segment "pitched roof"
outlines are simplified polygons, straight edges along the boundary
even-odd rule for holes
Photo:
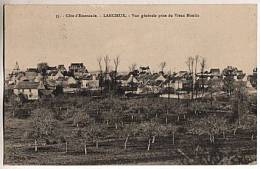
[[[96,75],[90,74],[86,74],[88,75],[83,75],[82,80],[98,80],[96,78],[98,77],[95,78]]]
[[[210,68],[210,73],[215,72],[216,72],[220,73],[220,69],[218,68],[212,68],[211,70]]]
[[[35,68],[29,68],[25,71],[28,72],[37,72],[37,69]]]
[[[48,70],[57,70],[57,67],[55,66],[51,67],[50,65],[47,69]]]
[[[130,75],[119,75],[118,77],[117,75],[117,80],[127,81],[129,79]]]
[[[71,63],[70,67],[71,66],[78,66],[83,67],[84,66],[83,63]]]
[[[142,70],[146,70],[150,69],[149,66],[144,67],[146,66],[140,66],[141,71]]]
[[[179,71],[176,76],[179,77],[183,77],[187,75],[188,75],[188,71]]]
[[[14,88],[17,89],[42,89],[45,87],[39,82],[26,81],[22,81],[18,83]]]
[[[57,67],[58,70],[66,71],[66,69],[64,65],[58,65],[58,69]]]
[[[55,86],[56,85],[56,81],[54,80],[49,80],[49,79],[46,81],[48,86]]]
[[[133,82],[134,83],[138,83],[138,81],[133,75],[129,75],[131,76],[127,79],[127,83],[129,83]]]

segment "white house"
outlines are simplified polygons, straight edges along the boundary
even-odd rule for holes
[[[54,80],[57,80],[59,78],[63,78],[64,76],[60,70],[59,70],[55,76],[54,75]]]
[[[67,80],[68,85],[76,85],[77,84],[77,80],[74,80],[76,79],[70,76]]]
[[[95,89],[99,88],[99,81],[96,77],[96,75],[89,75],[91,76],[83,77],[83,79],[81,81],[81,88],[90,89]]]
[[[60,78],[63,78],[64,76],[60,70],[56,73],[54,72],[55,73],[51,73],[48,77],[49,80],[56,80]]]
[[[159,81],[164,82],[166,81],[166,79],[161,73],[155,80],[155,81]]]
[[[23,81],[20,81],[16,86],[15,84],[14,90],[14,94],[17,95],[22,94],[29,100],[35,100],[39,99],[39,90],[41,90],[45,89],[45,88],[42,82]]]
[[[78,91],[78,81],[76,80],[72,77],[69,77],[62,82],[63,86],[63,92],[66,93],[74,93]]]
[[[179,80],[175,80],[175,82],[173,84],[175,90],[180,89],[184,88],[183,87],[183,80],[181,79],[177,79]]]
[[[126,82],[127,84],[132,83],[138,83],[139,81],[131,74],[129,78],[128,78]]]

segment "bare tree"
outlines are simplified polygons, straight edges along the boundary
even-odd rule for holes
[[[192,57],[188,57],[187,61],[186,62],[186,63],[188,67],[189,72],[189,76],[191,76],[192,78],[192,82],[193,82],[193,72],[194,58]],[[193,85],[192,83],[191,89],[192,87],[192,94],[191,98],[193,99]]]
[[[199,60],[200,56],[198,55],[196,55],[194,59],[195,61],[195,76],[197,73],[197,67]]]
[[[129,66],[129,71],[132,72],[135,70],[136,70],[137,65],[138,64],[135,63],[131,64],[131,66]]]
[[[197,54],[194,58],[195,62],[195,64],[193,76],[193,85],[192,89],[193,87],[193,93],[194,91],[196,80],[197,72],[197,68],[200,56],[198,55]],[[196,99],[197,97],[197,92],[198,92],[196,88]]]
[[[166,126],[166,130],[168,131],[165,131],[171,134],[172,134],[172,143],[174,146],[175,142],[175,134],[177,131],[178,130],[178,126],[177,126],[173,124],[169,124]]]
[[[90,125],[85,128],[87,133],[86,132],[86,137],[87,137],[92,140],[92,142],[96,144],[96,147],[98,150],[99,146],[99,142],[102,138],[103,137],[106,130],[106,126],[105,126],[101,124],[92,124]]]
[[[139,132],[140,132],[139,134],[144,137],[148,138],[147,151],[149,151],[151,146],[151,143],[155,143],[155,137],[160,135],[164,135],[167,130],[166,130],[165,126],[159,123],[156,119],[153,119],[149,122],[145,122],[140,124],[139,127]]]
[[[98,57],[97,60],[99,66],[100,76],[100,81],[99,86],[100,84],[100,90],[102,96],[102,87],[103,83],[102,85],[103,81],[103,77],[102,66],[102,57]]]
[[[99,67],[99,71],[102,72],[102,57],[98,57],[97,59]]]
[[[186,62],[186,63],[188,67],[189,73],[192,79],[190,80],[192,80],[192,84],[191,87],[192,91],[191,95],[192,94],[191,98],[193,101],[194,95],[194,88],[196,80],[195,77],[197,73],[197,67],[199,60],[199,55],[194,56],[196,57],[188,57],[187,61]]]
[[[206,58],[202,57],[200,64],[201,66],[201,73],[204,73],[206,65]]]
[[[124,144],[124,148],[125,150],[127,149],[127,145],[129,138],[129,137],[133,137],[138,133],[139,129],[137,124],[133,123],[129,124],[126,124],[123,129],[119,131],[121,132],[119,133],[121,137],[125,138]]]
[[[109,65],[110,59],[108,55],[107,54],[104,58],[105,68],[105,73],[106,75],[109,71]]]
[[[120,62],[120,57],[118,56],[112,61],[114,61],[115,71],[116,73],[118,71],[118,67]]]
[[[110,81],[109,76],[109,67],[110,59],[108,55],[107,54],[104,58],[105,68],[105,84],[108,88],[109,94],[110,92],[110,82],[109,79]]]
[[[116,82],[117,78],[116,80],[118,69],[118,68],[120,61],[120,57],[118,56],[113,60],[114,62],[115,71],[114,69],[115,73],[114,71],[114,84],[116,87],[117,80]]]
[[[191,66],[193,58],[192,57],[188,57],[186,62],[185,62],[188,67],[188,70],[191,74],[192,71]]]
[[[204,73],[206,65],[206,60],[203,56],[202,59],[200,63],[201,67],[202,82],[202,95],[204,95],[204,88],[205,84],[204,79]]]
[[[159,66],[160,66],[161,72],[163,73],[166,66],[166,62],[164,61],[162,62],[161,62]]]

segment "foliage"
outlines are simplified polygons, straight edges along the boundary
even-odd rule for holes
[[[209,116],[201,119],[199,120],[194,120],[192,123],[191,127],[189,131],[194,134],[202,135],[205,134],[209,135],[211,144],[212,143],[214,143],[215,137],[215,135],[225,132],[227,129],[228,131],[227,120],[223,117],[218,117],[215,115],[211,116]]]
[[[93,141],[91,142],[96,142],[102,139],[106,133],[107,131],[106,132],[107,127],[105,125],[101,124],[92,123],[92,124],[85,127],[85,130],[83,134],[85,139],[86,137],[87,139]]]
[[[36,137],[40,137],[52,135],[54,134],[56,121],[54,119],[52,112],[48,109],[42,108],[38,108],[40,109],[35,109],[33,112],[33,127],[35,134]]]
[[[84,126],[85,126],[91,122],[91,119],[88,113],[83,111],[82,109],[78,108],[74,110],[75,112],[75,114],[73,116],[73,124],[77,126],[78,127],[79,125]]]

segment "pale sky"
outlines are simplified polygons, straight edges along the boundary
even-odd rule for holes
[[[223,68],[229,65],[235,66],[243,70],[247,73],[252,73],[252,69],[256,66],[256,5],[138,5],[119,5],[121,6],[109,5],[71,6],[35,6],[7,6],[5,10],[5,65],[6,69],[12,69],[17,61],[22,69],[29,67],[36,67],[38,62],[48,62],[51,67],[60,64],[68,65],[72,62],[83,62],[89,71],[98,70],[97,56],[98,57],[107,55],[111,57],[111,65],[113,65],[113,58],[120,55],[120,60],[119,71],[126,71],[132,63],[145,66],[149,65],[153,71],[158,71],[160,62],[165,61],[167,62],[166,70],[178,71],[187,69],[185,62],[188,56],[192,56],[199,55],[205,57],[207,61],[207,68]],[[124,13],[128,15],[135,14],[188,14],[200,14],[198,18],[135,18],[130,17],[124,18],[106,18],[102,17],[94,18],[63,18],[57,19],[55,14],[97,14],[98,16],[109,13]]]

